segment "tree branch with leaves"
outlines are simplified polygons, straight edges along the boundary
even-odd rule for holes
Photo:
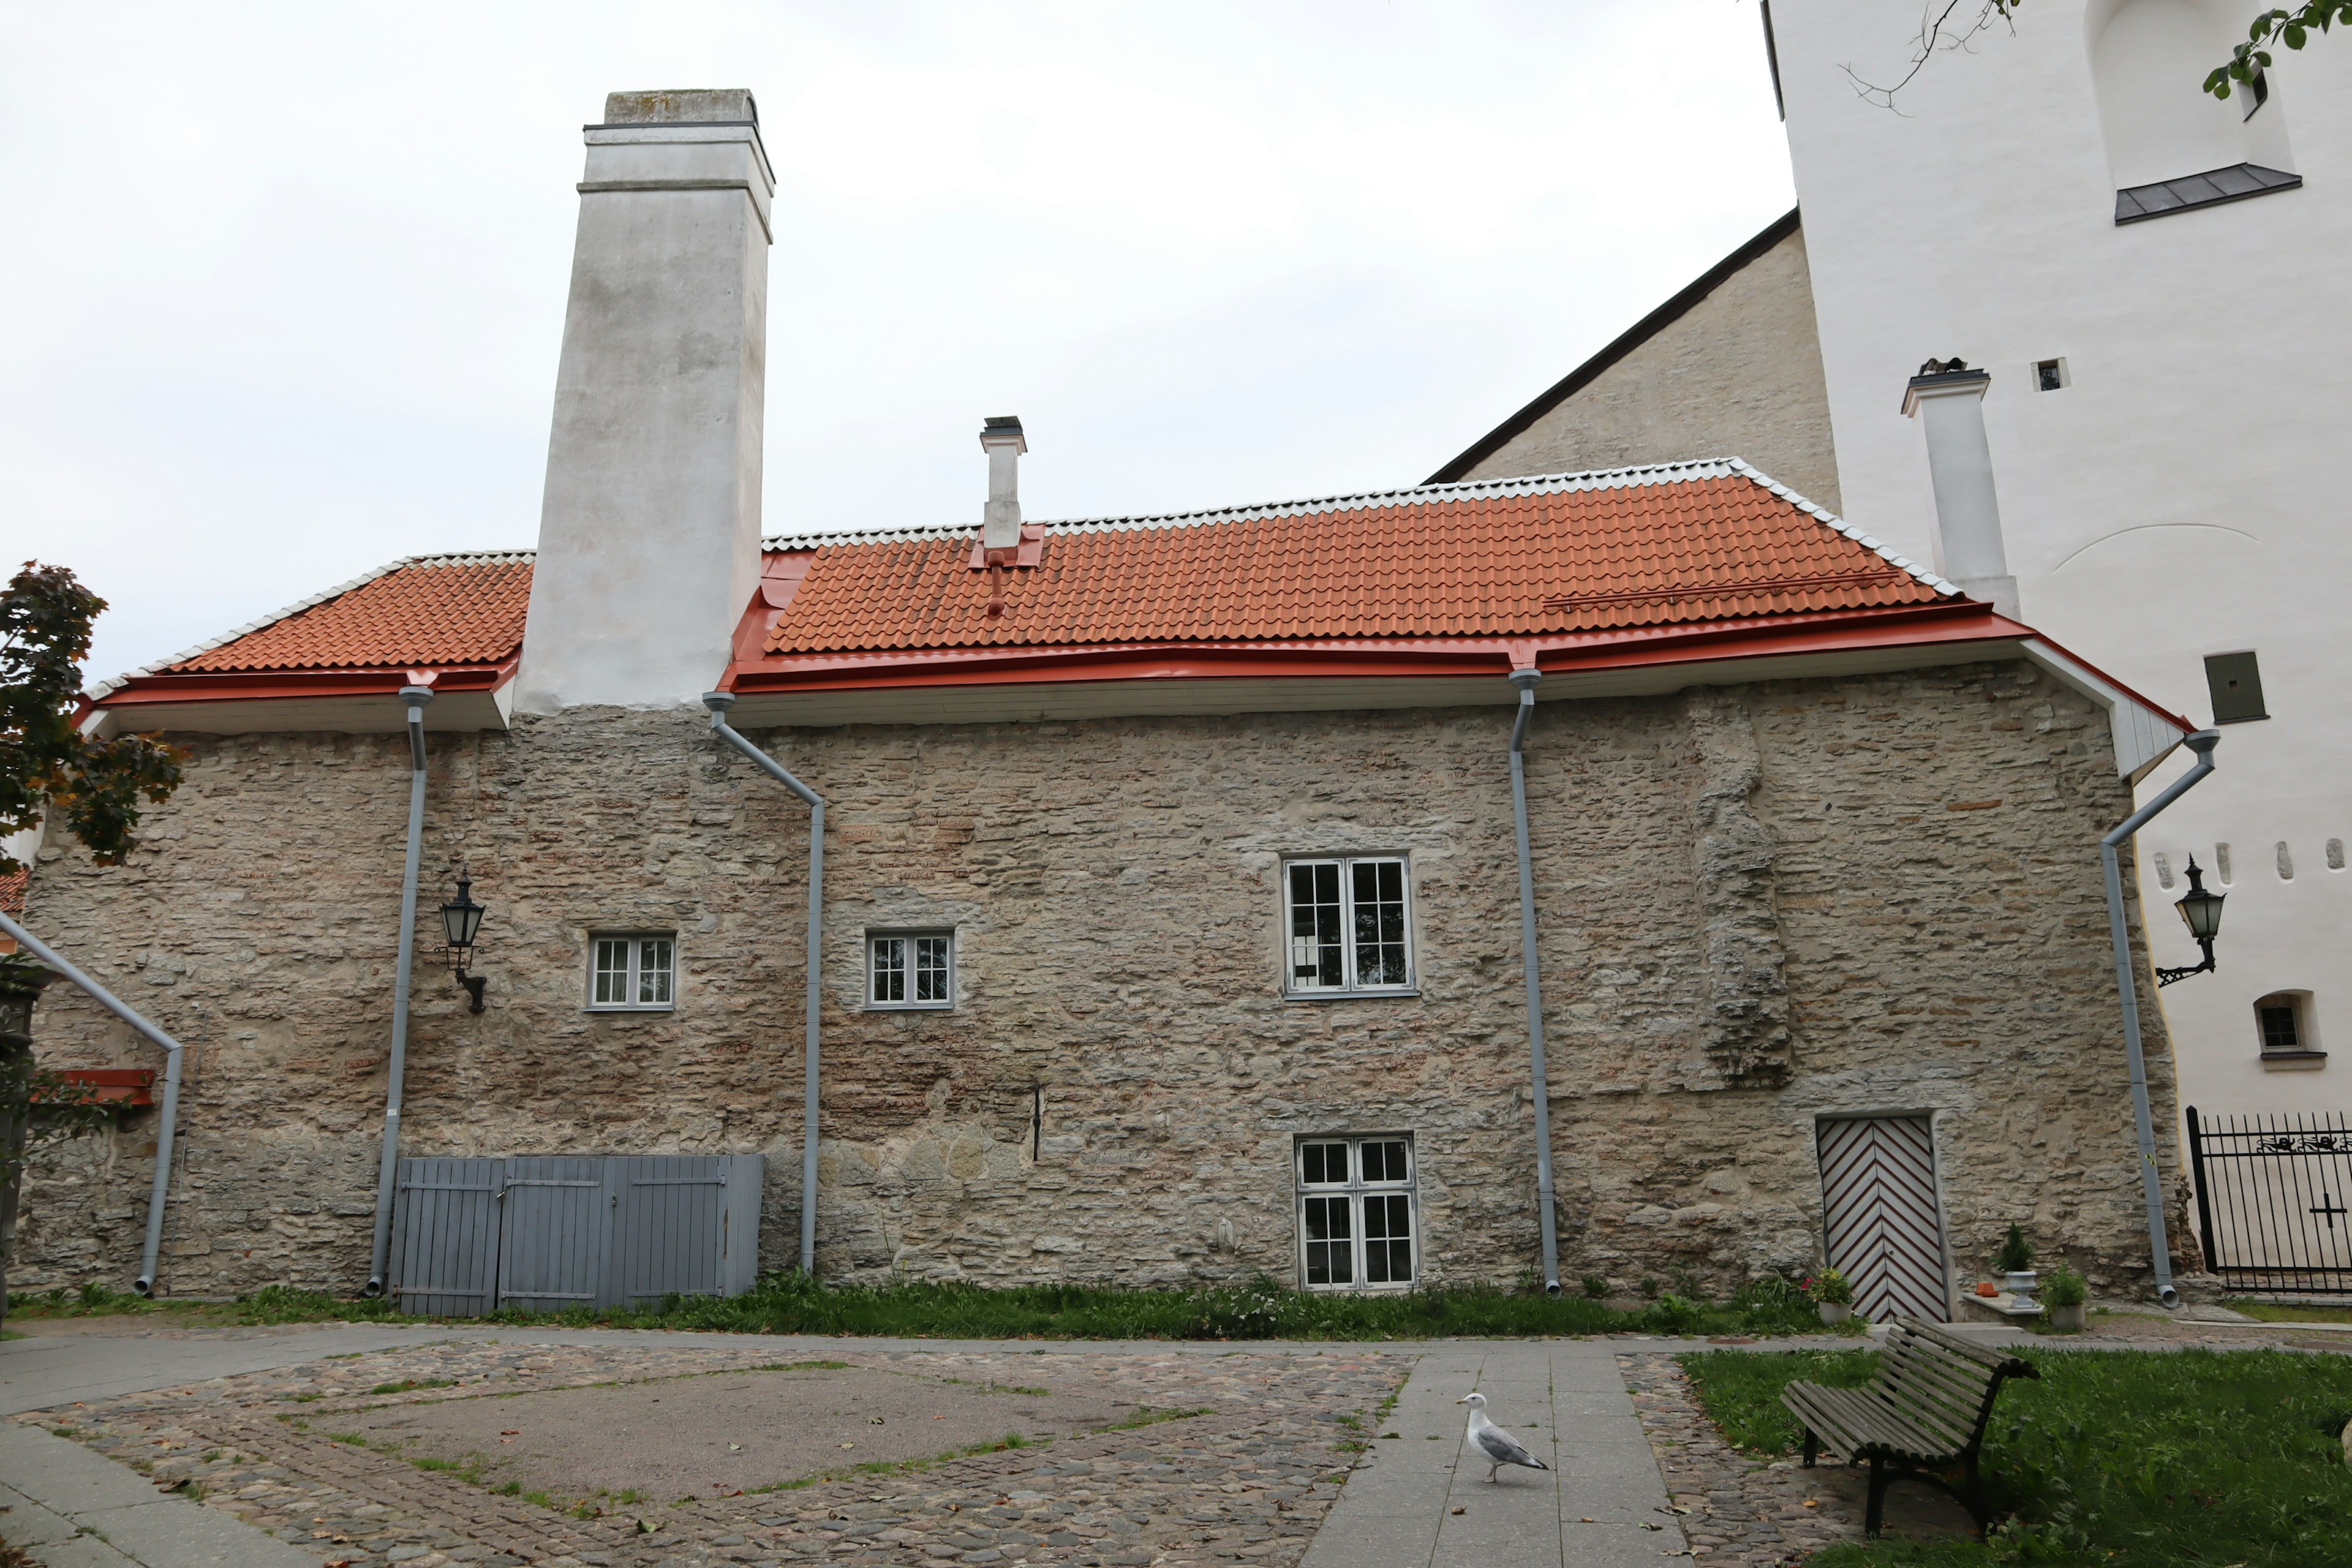
[[[2230,63],[2215,68],[2204,80],[2204,90],[2223,100],[2231,97],[2234,84],[2249,85],[2273,62],[2268,46],[2281,44],[2293,52],[2304,49],[2315,31],[2326,34],[2337,20],[2352,24],[2352,0],[2311,0],[2294,10],[2276,8],[2259,15],[2249,27],[2248,41],[2235,45]]]

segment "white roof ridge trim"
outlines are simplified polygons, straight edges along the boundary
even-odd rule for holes
[[[1735,456],[1724,460],[1727,466],[1822,521],[1843,536],[1871,551],[1941,594],[1958,598],[1963,593],[1958,586],[1916,564],[1870,535]]]
[[[535,551],[494,550],[448,552],[401,557],[337,585],[313,595],[169,657],[141,667],[88,688],[86,695],[93,700],[101,700],[136,679],[158,673],[354,590],[398,570],[414,565],[467,564],[492,561],[534,558]]]

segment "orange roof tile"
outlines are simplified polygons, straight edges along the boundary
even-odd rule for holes
[[[499,663],[514,656],[521,641],[533,568],[528,552],[412,559],[161,668],[173,674],[436,667]]]
[[[0,876],[0,913],[5,913],[14,918],[21,918],[24,912],[29,877],[29,868],[21,868],[14,872]]]
[[[893,649],[1086,646],[1150,640],[1534,636],[1933,604],[1944,585],[1735,460],[1540,479],[1486,481],[1180,518],[1049,524],[1039,566],[1004,572],[1005,613],[990,617],[991,574],[971,569],[971,530],[821,538],[806,558],[806,574],[768,629],[762,647],[771,656]],[[796,554],[789,539],[770,541],[770,549]]]

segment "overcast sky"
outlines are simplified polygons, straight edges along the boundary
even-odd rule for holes
[[[1754,0],[1104,4],[724,4],[74,5],[20,0],[0,11],[0,482],[4,557],[65,563],[111,601],[91,663],[93,679],[154,660],[404,553],[533,543],[583,156],[580,132],[613,88],[749,86],[780,181],[772,259],[765,507],[769,531],[971,519],[983,500],[982,415],[1018,413],[1029,432],[1024,510],[1043,519],[1179,510],[1414,483],[1792,203]]]

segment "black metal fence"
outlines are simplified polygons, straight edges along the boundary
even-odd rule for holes
[[[2192,1107],[2185,1114],[2206,1268],[2230,1284],[2249,1291],[2352,1295],[2352,1124],[2340,1113],[2204,1116]]]

